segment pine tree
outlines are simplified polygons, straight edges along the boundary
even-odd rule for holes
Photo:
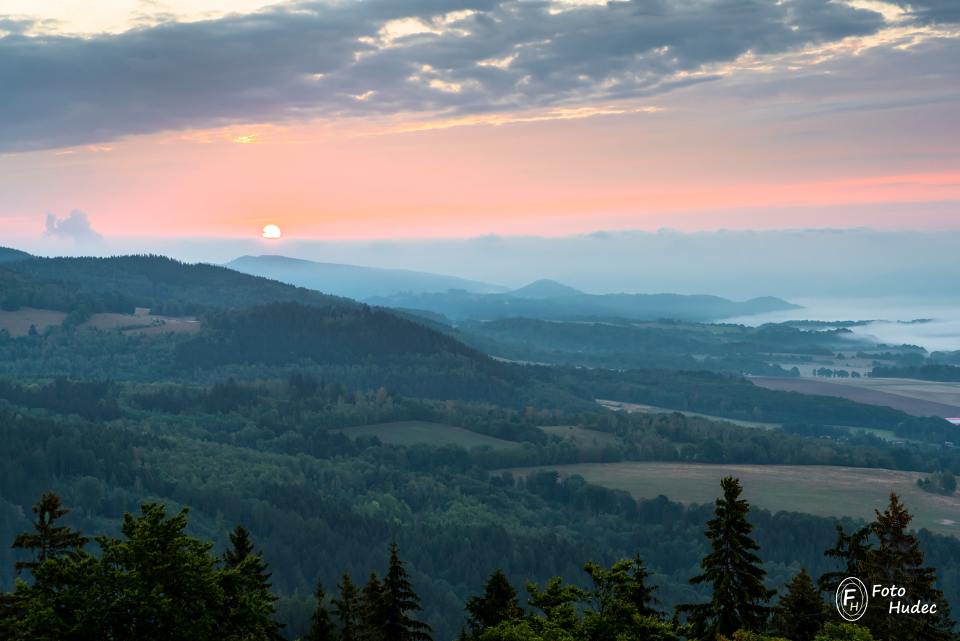
[[[473,597],[467,602],[468,622],[473,638],[479,638],[483,631],[504,621],[520,619],[523,613],[517,600],[517,594],[502,570],[498,569],[487,579],[483,595]]]
[[[807,570],[803,567],[798,574],[786,584],[786,592],[781,598],[774,610],[774,626],[777,634],[793,641],[813,641],[822,628],[827,616],[826,605]]]
[[[950,619],[949,606],[942,593],[936,586],[936,569],[924,565],[924,558],[917,538],[907,530],[913,518],[895,493],[891,493],[889,505],[882,513],[877,511],[875,520],[870,527],[878,543],[868,556],[871,583],[903,586],[910,602],[920,601],[938,604],[938,616],[920,615],[872,616],[867,624],[878,639],[952,639],[953,623]]]
[[[337,618],[339,625],[341,641],[357,641],[360,635],[360,629],[362,622],[362,606],[360,592],[350,578],[349,574],[345,572],[338,587],[340,595],[338,599],[333,599],[334,612]]]
[[[249,603],[262,603],[273,613],[277,598],[271,591],[270,573],[267,565],[260,554],[256,552],[248,530],[239,523],[229,535],[231,546],[224,554],[223,560],[225,568],[221,578],[225,594],[228,600],[227,606],[235,608],[240,612],[247,611]],[[284,638],[281,634],[282,624],[271,622],[265,633],[268,639],[278,640]]]
[[[334,641],[338,638],[330,617],[330,613],[327,608],[326,597],[322,582],[318,581],[315,591],[315,609],[312,616],[309,631],[302,641]]]
[[[383,641],[384,604],[385,597],[384,592],[384,587],[377,574],[372,572],[362,592],[361,618],[362,624],[359,637],[362,641]]]
[[[765,575],[761,560],[755,552],[760,548],[751,537],[752,525],[748,522],[749,504],[741,498],[742,488],[739,480],[726,476],[721,482],[723,497],[717,499],[714,518],[708,521],[705,534],[710,541],[712,551],[701,562],[703,573],[689,580],[693,584],[708,583],[713,589],[711,603],[680,606],[679,611],[688,613],[694,638],[713,641],[720,634],[729,637],[739,629],[757,632],[763,629],[769,608],[765,604],[774,593],[766,588],[763,582]]]
[[[820,590],[829,594],[834,594],[841,581],[847,577],[867,577],[868,556],[872,548],[870,541],[871,531],[869,527],[864,527],[850,534],[846,534],[841,525],[836,525],[837,540],[833,548],[828,549],[824,554],[840,561],[843,565],[842,569],[822,575],[818,581]]]
[[[403,563],[399,558],[398,545],[394,541],[390,547],[389,567],[383,583],[382,610],[381,628],[383,635],[382,641],[432,641],[431,630],[427,624],[413,618],[408,614],[421,610],[420,600],[414,591]]]
[[[55,523],[71,511],[62,507],[60,498],[56,493],[49,492],[42,495],[41,500],[31,509],[37,518],[33,523],[34,533],[22,533],[16,536],[12,545],[13,549],[28,550],[34,552],[34,561],[16,562],[15,567],[18,572],[24,569],[34,570],[47,559],[54,559],[73,551],[81,549],[88,541],[81,533],[66,526],[60,526]]]

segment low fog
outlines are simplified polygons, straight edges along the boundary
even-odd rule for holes
[[[487,236],[478,238],[407,241],[321,241],[241,239],[120,239],[107,236],[90,243],[47,236],[19,247],[41,255],[64,254],[162,253],[186,260],[222,263],[245,254],[278,254],[310,260],[437,272],[516,288],[536,279],[551,278],[592,293],[627,292],[707,293],[740,299],[768,294],[788,298],[852,298],[902,297],[934,303],[960,298],[957,280],[960,273],[960,232],[893,232],[856,229],[838,230],[674,232],[604,232],[560,238]]]

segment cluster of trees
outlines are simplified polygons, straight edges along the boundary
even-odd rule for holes
[[[814,356],[831,355],[836,348],[847,341],[840,334],[849,330],[813,332],[805,331],[787,324],[769,324],[758,327],[738,325],[709,325],[674,321],[646,322],[606,319],[602,322],[559,322],[520,318],[507,318],[483,322],[469,321],[459,323],[455,330],[449,329],[457,338],[487,353],[514,360],[610,369],[646,369],[703,370],[776,376],[800,375],[774,362],[789,353],[791,360],[807,360]]]
[[[495,570],[486,581],[482,593],[466,600],[460,641],[622,641],[630,638],[657,641],[896,641],[916,639],[949,641],[955,639],[949,606],[936,586],[935,571],[925,565],[919,542],[908,530],[911,517],[896,495],[872,523],[848,534],[838,526],[836,544],[825,553],[839,566],[823,574],[817,585],[803,568],[785,584],[776,603],[768,584],[739,480],[725,477],[705,533],[709,548],[690,584],[707,586],[707,600],[678,605],[672,617],[661,608],[651,574],[639,554],[607,565],[590,562],[583,566],[586,583],[567,583],[560,575],[540,584],[529,581],[526,609],[504,571]],[[46,493],[34,508],[33,531],[17,535],[12,547],[30,556],[16,564],[17,570],[30,572],[30,581],[19,578],[13,591],[0,595],[0,638],[12,641],[105,639],[278,641],[290,636],[274,619],[277,599],[271,591],[271,574],[244,526],[235,526],[224,554],[214,556],[212,544],[188,536],[186,510],[168,517],[162,504],[142,504],[139,515],[125,514],[120,537],[98,536],[99,556],[87,551],[88,538],[60,522],[66,511],[55,494]],[[432,628],[418,616],[422,603],[394,541],[382,579],[375,571],[361,587],[344,571],[332,599],[318,582],[312,616],[302,641],[432,641]],[[845,576],[857,576],[867,584],[901,585],[910,599],[938,604],[937,614],[889,614],[883,601],[875,598],[856,626],[845,625],[825,602],[821,593],[832,594]]]
[[[861,378],[862,376],[859,371],[849,371],[845,369],[832,369],[823,367],[813,370],[813,375],[818,377],[835,378]]]
[[[19,578],[13,591],[0,597],[0,638],[11,641],[78,641],[92,639],[122,639],[144,641],[282,640],[281,626],[272,619],[276,598],[271,592],[266,564],[254,551],[246,531],[238,526],[231,535],[232,547],[222,556],[212,555],[212,545],[186,535],[186,510],[168,517],[162,504],[144,504],[139,515],[126,514],[121,527],[122,537],[96,536],[99,556],[87,551],[88,538],[59,522],[66,513],[57,495],[47,492],[34,508],[33,532],[17,535],[12,547],[31,554],[30,560],[17,563],[18,571],[29,570],[31,582]]]
[[[943,419],[915,417],[891,408],[858,403],[846,399],[771,390],[756,386],[743,377],[709,372],[682,372],[654,370],[609,371],[596,369],[576,372],[580,384],[585,387],[597,398],[616,400],[698,412],[735,419],[784,423],[810,423],[888,429],[903,437],[941,443],[954,440],[955,428]]]
[[[942,471],[927,477],[918,479],[917,483],[920,488],[926,491],[933,493],[947,495],[952,495],[956,492],[957,486],[957,481],[955,475],[949,471]]]

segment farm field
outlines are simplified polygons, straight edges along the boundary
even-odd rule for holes
[[[192,333],[200,330],[201,324],[196,320],[190,317],[177,317],[155,316],[147,314],[137,314],[97,313],[80,326],[104,330],[119,330],[126,334],[149,334],[173,332],[178,333]]]
[[[854,385],[865,388],[878,390],[887,393],[954,406],[960,410],[960,383],[952,382],[942,382],[900,378],[868,378],[857,381],[842,379],[835,382],[841,385]]]
[[[781,423],[741,420],[694,412],[666,408],[649,405],[608,400],[597,399],[597,403],[608,409],[620,411],[659,414],[676,412],[686,416],[697,417],[734,424],[739,426],[763,429],[773,429],[781,427]]]
[[[36,330],[42,333],[47,327],[60,325],[66,317],[66,313],[57,311],[24,307],[14,311],[6,311],[0,310],[0,330],[5,330],[13,337],[27,336],[31,325],[35,326]]]
[[[960,415],[960,384],[942,383],[901,379],[847,379],[843,380],[796,378],[750,377],[751,381],[756,385],[770,389],[844,398],[862,403],[891,407],[915,416],[928,416],[951,417]]]
[[[511,449],[521,446],[517,443],[481,434],[458,427],[444,424],[421,421],[401,421],[395,422],[343,428],[332,431],[344,434],[351,438],[376,436],[384,443],[398,445],[430,444],[436,446],[455,445],[469,449],[476,447],[489,447],[495,449]]]
[[[177,333],[191,333],[201,330],[201,323],[192,317],[178,317],[156,316],[141,312],[136,314],[104,313],[93,314],[78,327],[102,330],[119,330],[129,334],[152,334],[172,332]],[[27,336],[31,324],[40,332],[52,326],[60,326],[66,317],[66,313],[59,311],[24,307],[15,311],[0,311],[0,330],[5,330],[13,337]]]
[[[921,491],[915,483],[922,473],[874,469],[821,466],[747,465],[621,462],[617,463],[590,463],[509,469],[514,476],[523,476],[536,471],[555,470],[563,476],[578,474],[589,482],[630,492],[636,498],[653,498],[661,494],[681,503],[710,503],[716,498],[721,478],[730,474],[743,481],[745,498],[758,507],[773,511],[792,511],[832,517],[848,516],[868,519],[873,516],[873,510],[886,504],[890,492],[895,492],[903,499],[914,518],[913,526],[960,537],[960,497],[938,495]]]

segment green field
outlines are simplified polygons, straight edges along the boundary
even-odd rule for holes
[[[651,414],[678,413],[692,417],[696,417],[725,422],[745,427],[764,429],[775,429],[781,427],[780,423],[741,420],[689,411],[677,410],[649,405],[598,399],[597,403],[610,410]]]
[[[623,440],[616,435],[575,426],[564,425],[562,426],[546,426],[539,428],[549,435],[570,441],[580,449],[602,449],[608,446],[619,446],[623,444]]]
[[[625,462],[621,463],[592,463],[511,469],[515,477],[541,470],[555,470],[565,476],[578,474],[590,482],[628,491],[637,498],[652,498],[662,494],[682,503],[709,503],[717,497],[721,478],[730,474],[743,481],[745,497],[754,505],[772,511],[796,511],[823,516],[873,518],[873,509],[885,506],[890,492],[899,494],[914,517],[914,527],[960,537],[960,497],[936,495],[919,490],[915,481],[924,474],[913,472],[825,466],[730,465]]]
[[[376,436],[384,443],[407,446],[418,444],[428,444],[436,446],[454,445],[469,449],[477,447],[489,447],[493,449],[507,449],[519,447],[518,443],[484,435],[458,427],[439,423],[420,421],[402,421],[344,428],[333,430],[352,438]]]

